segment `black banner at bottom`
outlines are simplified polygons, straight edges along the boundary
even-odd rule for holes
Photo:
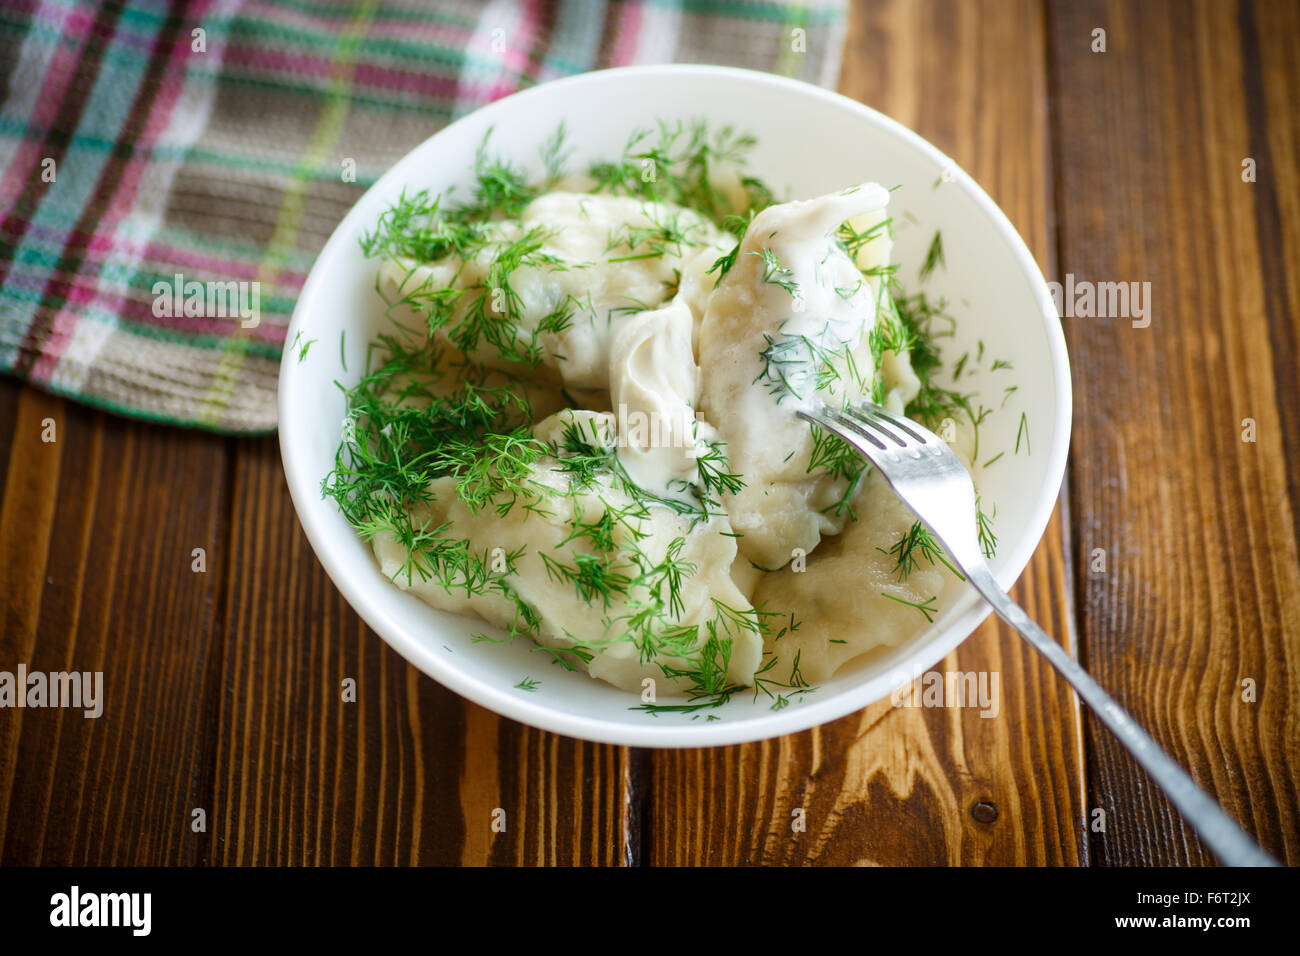
[[[7,943],[38,936],[93,941],[309,942],[380,941],[393,934],[426,934],[431,942],[467,932],[520,941],[599,939],[641,946],[658,937],[657,948],[708,934],[715,945],[757,934],[764,943],[785,936],[808,943],[819,925],[854,926],[863,943],[916,933],[916,942],[985,945],[993,939],[1044,930],[1081,940],[1103,937],[1183,940],[1192,933],[1228,945],[1250,933],[1286,931],[1295,920],[1295,870],[1161,869],[1012,869],[622,870],[508,870],[189,868],[0,868],[0,932]]]

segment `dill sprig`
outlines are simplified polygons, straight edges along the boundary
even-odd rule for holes
[[[682,680],[687,684],[685,704],[643,704],[630,709],[645,711],[656,716],[663,713],[691,713],[723,706],[736,694],[751,688],[730,681],[727,676],[733,642],[745,634],[760,640],[775,633],[777,637],[798,626],[791,615],[791,625],[777,629],[786,616],[760,608],[738,609],[712,597],[713,616],[701,626],[693,625],[683,629],[688,634],[687,641],[693,647],[686,667],[660,661],[659,665],[665,677]],[[796,653],[790,678],[785,682],[766,675],[777,664],[777,657],[764,655],[766,659],[755,675],[754,694],[766,691],[771,698],[773,689],[779,688],[804,693],[813,690],[799,672],[799,659]]]
[[[881,596],[895,602],[917,609],[924,617],[928,623],[933,623],[935,615],[938,611],[937,603],[937,595],[929,598],[922,602],[915,602],[881,591]]]
[[[765,246],[758,252],[752,252],[748,254],[759,256],[763,262],[763,270],[762,281],[781,287],[793,297],[798,298],[800,294],[798,284],[793,279],[793,271],[782,264],[778,256],[769,248]]]
[[[711,273],[718,272],[717,280],[719,283],[735,264],[746,233],[758,210],[752,207],[743,215],[730,215],[725,218],[722,224],[723,229],[735,237],[736,242],[731,251],[717,258],[707,271]]]
[[[705,443],[707,450],[696,458],[701,500],[710,505],[720,505],[717,497],[726,494],[736,495],[746,484],[741,474],[731,471],[730,462],[724,450],[724,444],[717,441],[710,441]]]
[[[893,217],[888,217],[859,232],[847,221],[841,224],[835,232],[836,241],[855,262],[863,248],[869,243],[883,236],[894,238]],[[898,267],[885,265],[864,271],[869,275],[891,274]]]
[[[924,282],[938,265],[946,267],[944,256],[944,250],[941,233],[936,231],[929,247],[925,258],[919,270],[919,277]]]
[[[851,506],[851,502],[868,470],[869,466],[855,449],[840,437],[813,424],[811,428],[812,445],[807,470],[809,474],[819,469],[824,471],[834,479],[842,480],[845,484],[838,500],[824,510],[840,516],[847,512],[851,520],[856,520],[856,515]]]
[[[462,259],[470,258],[487,244],[494,232],[489,223],[477,221],[465,209],[444,209],[441,195],[431,196],[425,189],[408,195],[404,189],[397,201],[381,213],[374,229],[363,236],[360,242],[363,253],[368,257],[386,256],[393,259],[411,259],[420,262],[436,261],[453,253]]]
[[[629,223],[623,223],[610,232],[606,253],[625,247],[629,254],[606,258],[607,262],[613,263],[648,258],[661,258],[666,255],[680,257],[686,254],[687,249],[698,246],[699,240],[692,238],[692,234],[702,232],[702,223],[689,221],[679,212],[671,212],[659,207],[648,205],[643,208],[643,213],[651,225],[634,226]]]
[[[982,508],[982,498],[976,497],[976,512],[977,534],[981,550],[987,560],[995,555],[998,540],[992,528],[992,519],[996,514],[996,506],[991,515],[984,512]]]
[[[880,552],[894,557],[896,562],[894,572],[900,582],[905,581],[919,565],[918,559],[924,559],[932,567],[936,562],[942,564],[964,581],[964,575],[948,561],[941,546],[921,521],[916,520],[899,540],[888,549],[878,548]]]
[[[430,457],[437,474],[457,478],[457,495],[473,511],[477,511],[493,502],[499,514],[506,514],[521,494],[526,492],[534,466],[548,450],[548,446],[534,437],[526,426],[521,426],[510,432],[484,434],[477,441],[455,438],[439,446]]]
[[[615,557],[608,554],[589,554],[576,551],[572,553],[573,564],[566,564],[545,551],[539,553],[549,577],[558,583],[569,583],[575,586],[578,597],[587,604],[599,599],[605,608],[609,609],[611,597],[618,595],[625,595],[632,580]]]
[[[763,333],[765,345],[759,356],[763,364],[754,381],[766,380],[766,386],[779,404],[788,394],[802,400],[810,385],[813,390],[835,394],[837,385],[844,384],[865,393],[869,381],[859,368],[846,330],[833,329],[829,320],[820,332],[812,335],[779,331],[777,335]]]
[[[1015,453],[1019,453],[1021,444],[1023,439],[1026,449],[1027,454],[1031,453],[1029,438],[1029,432],[1026,412],[1022,412],[1019,422],[1016,436]]]
[[[620,160],[592,164],[589,171],[596,184],[592,191],[639,197],[647,200],[670,203],[697,211],[721,226],[728,215],[739,215],[771,205],[772,193],[759,180],[738,173],[756,142],[751,134],[737,133],[730,125],[710,134],[704,121],[687,123],[658,123],[657,130],[639,129],[631,133]],[[739,207],[717,184],[718,174],[738,175],[744,198]]]

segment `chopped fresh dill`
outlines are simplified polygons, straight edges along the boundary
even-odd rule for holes
[[[587,604],[599,597],[605,608],[609,608],[611,595],[626,594],[631,578],[619,568],[619,564],[608,555],[595,555],[573,552],[574,565],[567,565],[543,551],[540,556],[550,577],[558,582],[568,581],[575,586],[579,598]]]
[[[881,592],[881,596],[901,604],[915,608],[923,615],[928,623],[933,623],[934,617],[938,610],[937,605],[937,595],[929,598],[922,602],[913,602],[886,592]]]
[[[946,267],[942,237],[940,232],[936,231],[919,271],[919,276],[922,281],[926,280],[937,266]]]
[[[549,189],[561,178],[568,160],[573,150],[566,145],[567,131],[565,123],[561,121],[554,134],[542,144],[541,157],[546,174],[542,189]]]
[[[717,272],[717,282],[721,280],[735,264],[744,236],[753,220],[756,210],[752,208],[747,211],[746,216],[730,215],[724,220],[723,225],[724,230],[732,234],[736,239],[736,243],[732,250],[716,259],[709,269],[709,273]]]
[[[1025,445],[1027,454],[1031,454],[1027,416],[1027,412],[1022,412],[1020,419],[1016,437],[1015,454],[1019,454],[1022,437]]]
[[[776,711],[783,709],[795,698],[811,692],[814,688],[810,685],[800,671],[801,651],[796,651],[792,660],[789,675],[784,681],[769,675],[777,666],[779,659],[775,656],[768,657],[762,666],[755,672],[753,698],[756,702],[760,693],[765,694],[773,702],[770,709]]]
[[[833,478],[844,482],[843,489],[837,501],[826,508],[826,512],[831,513],[838,517],[847,513],[850,519],[856,521],[856,515],[852,507],[852,500],[868,471],[869,467],[860,454],[841,438],[813,424],[811,428],[812,447],[806,472],[810,474],[819,469],[829,474]]]
[[[783,265],[775,253],[770,248],[763,246],[760,252],[751,252],[750,255],[756,255],[762,257],[764,270],[762,280],[767,283],[777,285],[796,298],[800,296],[798,284],[792,278],[793,274],[791,270]]]
[[[530,692],[535,691],[537,687],[541,685],[541,681],[525,676],[521,681],[514,686],[515,688]]]
[[[848,222],[842,223],[836,232],[836,240],[850,258],[857,260],[864,247],[873,241],[883,237],[894,239],[893,218],[886,218],[859,232]],[[874,267],[891,275],[897,270],[896,265]],[[878,275],[884,273],[867,270],[868,275]]]
[[[955,575],[964,580],[964,575],[948,561],[941,546],[921,521],[917,520],[891,548],[878,550],[895,558],[896,562],[894,573],[900,582],[905,581],[919,565],[918,558],[922,558],[931,566],[937,562],[942,564]]]
[[[825,392],[832,397],[845,388],[866,393],[870,387],[870,377],[859,368],[851,342],[842,342],[834,347],[824,343],[839,339],[829,320],[817,335],[783,332],[778,336],[763,332],[765,347],[759,355],[764,365],[754,381],[766,380],[767,387],[779,405],[788,394],[801,399],[811,391]]]
[[[682,256],[688,249],[700,244],[691,234],[700,231],[698,222],[682,221],[680,214],[661,212],[647,205],[642,211],[651,224],[647,226],[633,226],[627,223],[622,224],[610,233],[606,253],[623,248],[629,250],[627,255],[609,257],[606,261],[611,263],[648,258],[661,258],[666,255]]]
[[[705,443],[708,451],[696,458],[701,494],[707,503],[717,505],[719,500],[712,495],[737,494],[746,484],[740,474],[731,471],[730,463],[723,449],[723,443],[714,441]]]
[[[726,126],[711,134],[703,121],[688,123],[659,122],[657,130],[639,129],[631,133],[620,160],[592,164],[588,172],[596,184],[592,191],[639,197],[647,200],[670,203],[697,211],[720,226],[732,215],[743,216],[750,211],[764,208],[772,202],[772,193],[762,182],[748,175],[738,174],[745,204],[736,209],[733,199],[717,184],[715,172],[742,169],[745,158],[755,144],[755,138]]]
[[[983,512],[981,499],[977,496],[976,503],[977,534],[982,553],[987,558],[992,558],[996,552],[997,542],[997,537],[992,528],[992,517],[996,516],[996,506],[991,516]]]

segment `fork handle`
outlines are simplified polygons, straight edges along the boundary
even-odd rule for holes
[[[967,570],[967,579],[991,605],[998,616],[1030,642],[1069,682],[1097,716],[1129,751],[1223,863],[1230,866],[1278,866],[1277,862],[1267,855],[1109,695],[1064,649],[1035,623],[1003,590],[985,565]]]

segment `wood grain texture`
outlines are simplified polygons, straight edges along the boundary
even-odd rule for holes
[[[8,710],[0,720],[0,803],[4,863],[194,862],[195,850],[188,825],[203,741],[203,688],[213,641],[213,612],[218,576],[192,572],[191,548],[211,546],[223,511],[221,477],[226,451],[223,439],[121,421],[25,388],[18,394],[0,524],[0,591],[5,602],[0,657],[8,671],[23,663],[32,671],[103,671],[103,715],[91,720],[70,709]],[[42,442],[42,421],[53,420],[55,442]],[[12,396],[19,386],[5,381],[4,391]]]
[[[1083,656],[1093,673],[1267,849],[1295,864],[1300,858],[1296,791],[1300,775],[1300,581],[1296,536],[1297,440],[1295,234],[1295,5],[1289,3],[1051,3],[1049,16],[1061,271],[1089,281],[1150,282],[1151,326],[1137,329],[1128,319],[1067,318],[1068,341],[1078,377],[1071,482],[1075,515]],[[1213,860],[1128,756],[1089,719],[1089,805],[1108,812],[1106,832],[1090,834],[1099,864],[1209,863]],[[1106,573],[1092,574],[1086,557],[1099,547],[1107,553]],[[1258,161],[1258,182],[1243,182],[1243,159]],[[1106,52],[1089,49],[1095,28],[1106,29]],[[1254,419],[1257,441],[1243,442],[1244,419]],[[1243,701],[1243,680],[1256,685],[1258,700]]]
[[[651,754],[648,774],[647,861],[677,864],[1070,864],[1084,862],[1081,731],[1078,706],[1071,692],[1022,640],[997,623],[989,622],[933,670],[998,673],[1001,685],[1002,712],[993,719],[963,708],[896,708],[887,700],[810,732],[742,747]],[[840,91],[892,116],[931,140],[983,184],[1015,223],[1042,265],[1050,266],[1045,40],[1041,6],[1027,3],[892,2],[854,4]],[[1073,628],[1064,522],[1057,514],[1015,592],[1016,599],[1051,632],[1070,643]],[[802,809],[805,832],[793,829],[795,811]]]

